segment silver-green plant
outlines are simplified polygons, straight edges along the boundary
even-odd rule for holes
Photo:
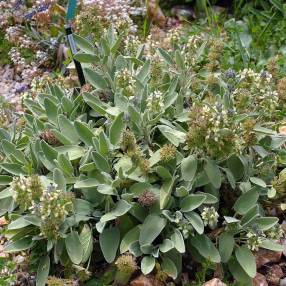
[[[203,39],[197,50],[184,47],[180,50],[174,46],[169,51],[155,47],[149,43],[138,45],[136,56],[125,54],[122,35],[110,28],[96,45],[78,36],[76,40],[80,51],[75,58],[85,64],[85,76],[92,88],[90,92],[66,93],[57,86],[48,86],[46,93],[39,94],[36,100],[26,99],[25,125],[15,133],[0,129],[0,154],[3,159],[0,165],[1,213],[11,220],[6,232],[10,239],[5,251],[10,252],[33,250],[39,245],[44,246],[38,268],[37,285],[44,285],[49,273],[50,263],[61,263],[64,267],[79,266],[89,268],[93,250],[99,248],[106,262],[116,264],[119,270],[116,279],[125,281],[136,269],[136,261],[144,275],[155,271],[156,265],[160,264],[160,271],[175,280],[181,272],[183,255],[188,255],[200,263],[205,260],[215,263],[221,263],[228,268],[236,280],[248,283],[256,274],[255,258],[252,252],[260,247],[281,252],[281,245],[277,242],[283,234],[277,224],[278,218],[269,216],[264,206],[276,194],[271,182],[275,175],[264,174],[261,169],[271,169],[280,159],[280,166],[284,154],[281,148],[286,138],[267,126],[266,108],[270,108],[273,116],[279,112],[278,105],[268,104],[269,97],[258,97],[263,109],[253,106],[253,112],[247,113],[244,106],[237,106],[237,91],[242,89],[246,71],[237,74],[233,71],[221,71],[217,64],[210,69],[206,46],[213,41]],[[263,87],[259,80],[247,81],[252,91],[250,98],[258,96]],[[129,274],[123,277],[119,265],[127,257],[132,263]],[[275,86],[267,82],[266,88],[275,93]],[[197,82],[202,88],[199,93],[193,86]],[[191,57],[193,62],[186,61],[186,56]],[[266,76],[254,73],[255,77]]]

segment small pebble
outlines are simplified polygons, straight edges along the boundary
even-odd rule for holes
[[[280,286],[286,286],[286,278],[284,278],[280,280]]]

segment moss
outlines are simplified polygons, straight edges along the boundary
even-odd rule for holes
[[[10,50],[12,47],[12,43],[11,43],[5,38],[5,34],[4,31],[0,31],[0,65],[12,64],[10,58],[8,54]]]
[[[31,49],[25,48],[20,48],[19,50],[21,55],[26,61],[27,63],[31,63],[35,58],[35,54]]]

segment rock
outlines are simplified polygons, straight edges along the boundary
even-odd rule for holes
[[[3,226],[7,225],[8,224],[7,220],[3,217],[1,217],[0,220],[0,227]]]
[[[151,276],[147,275],[149,276],[140,275],[140,276],[136,278],[132,281],[131,280],[130,286],[164,286],[164,284],[160,281],[155,278],[156,277]]]
[[[267,280],[266,280],[265,276],[259,273],[258,272],[253,280],[253,286],[268,286]]]
[[[150,0],[148,1],[147,2],[147,13],[151,21],[156,24],[160,27],[162,28],[165,27],[166,23],[166,18],[164,14],[161,9],[157,0]]]
[[[8,254],[6,253],[4,253],[4,246],[2,245],[0,245],[0,258],[4,258],[8,256]]]
[[[14,75],[14,71],[12,67],[11,69],[7,64],[4,69],[4,73],[1,75],[2,79],[13,79]]]
[[[189,274],[185,272],[181,274],[181,279],[182,285],[190,284],[189,275]]]
[[[228,286],[220,280],[221,279],[215,278],[209,281],[204,283],[203,286]]]
[[[283,254],[286,258],[286,239],[284,239],[282,240],[283,250]]]
[[[171,14],[179,19],[187,19],[189,20],[196,19],[196,16],[194,11],[190,6],[186,5],[177,5],[171,8]]]
[[[280,261],[282,254],[282,252],[277,252],[265,249],[259,249],[259,251],[255,253],[257,269],[258,269],[262,266],[268,263],[276,263]]]
[[[14,257],[14,261],[16,264],[20,264],[24,262],[25,261],[25,257],[21,255],[16,255],[18,256]]]
[[[278,285],[282,286],[286,286],[286,278],[284,278],[280,280],[280,284]]]
[[[275,265],[271,266],[267,274],[266,278],[269,283],[274,286],[278,286],[280,281],[280,280],[284,275],[282,268],[278,265]]]
[[[226,8],[225,8],[221,6],[213,5],[212,7],[212,11],[215,13],[219,14],[226,13]]]

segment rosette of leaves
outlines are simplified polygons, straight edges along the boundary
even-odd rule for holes
[[[179,51],[158,50],[164,65],[162,85],[156,87],[149,84],[152,63],[144,57],[144,46],[140,47],[136,57],[126,57],[121,52],[122,37],[109,29],[96,47],[81,36],[76,38],[80,52],[74,57],[87,65],[84,71],[87,80],[93,87],[92,92],[66,93],[56,86],[50,86],[45,93],[39,94],[36,100],[26,99],[25,124],[22,131],[16,133],[0,130],[1,147],[0,151],[2,156],[0,182],[2,190],[0,194],[1,214],[6,214],[10,221],[7,231],[10,235],[10,243],[5,250],[9,252],[32,249],[41,246],[42,254],[38,270],[38,285],[44,285],[49,273],[50,263],[61,263],[64,267],[89,265],[93,248],[100,248],[103,260],[112,264],[120,254],[130,253],[138,260],[142,273],[147,274],[155,270],[156,263],[160,263],[160,271],[175,279],[181,272],[183,255],[189,255],[200,264],[206,260],[215,263],[222,263],[237,280],[247,283],[256,275],[255,259],[246,242],[250,230],[260,237],[259,247],[281,251],[281,246],[263,233],[277,224],[278,218],[268,216],[263,204],[272,196],[268,177],[260,177],[258,163],[269,164],[268,159],[272,156],[281,156],[281,145],[286,141],[273,131],[257,126],[255,130],[258,139],[255,146],[248,146],[238,154],[230,153],[222,159],[216,160],[204,153],[189,150],[186,140],[188,130],[189,108],[186,104],[190,82],[182,79],[188,77]],[[39,239],[39,224],[41,219],[26,211],[21,213],[14,200],[10,184],[14,176],[29,176],[35,174],[41,176],[43,183],[52,182],[63,192],[72,192],[75,198],[72,215],[67,216],[60,228],[59,238],[55,240]],[[130,74],[134,95],[128,97],[117,83],[117,74],[124,69]],[[218,212],[217,229],[212,230],[200,215],[207,206]],[[222,83],[218,100],[228,108],[231,103],[227,101]],[[155,99],[160,101],[159,108],[153,110],[147,102]],[[99,243],[94,245],[93,236]]]

